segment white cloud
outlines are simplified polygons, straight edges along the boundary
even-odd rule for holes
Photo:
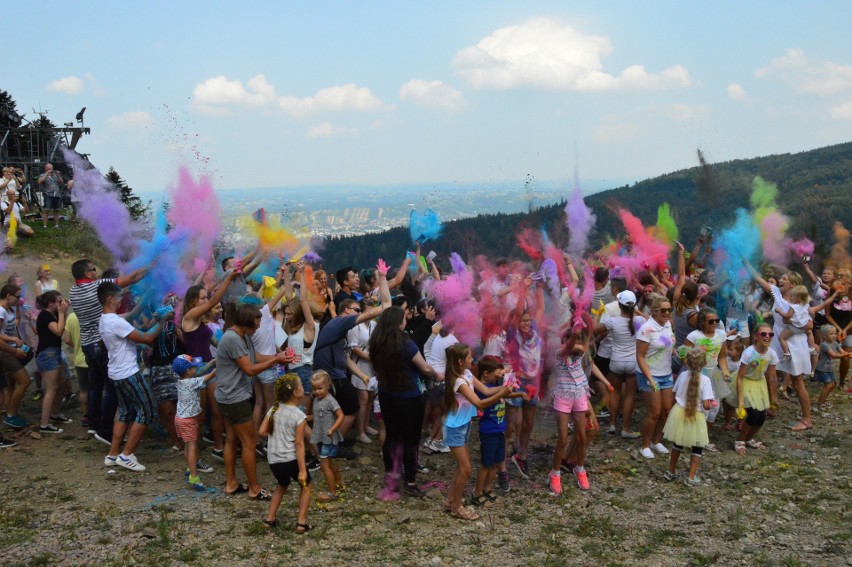
[[[825,61],[811,61],[800,48],[790,48],[782,57],[774,59],[766,66],[755,71],[755,77],[762,79],[778,79],[798,91],[823,97],[829,97],[839,95],[852,90],[852,65]]]
[[[230,80],[224,76],[212,77],[195,86],[193,93],[193,107],[203,112],[213,114],[225,114],[232,107],[279,108],[297,117],[324,111],[340,112],[349,110],[358,111],[376,110],[388,107],[366,87],[359,87],[353,83],[320,89],[312,96],[301,98],[290,95],[278,95],[274,86],[268,82],[264,74],[259,74],[247,81],[245,85],[239,80]]]
[[[692,122],[703,119],[709,115],[710,109],[707,105],[693,105],[681,103],[679,104],[675,104],[667,109],[668,114],[676,121],[680,123]]]
[[[727,92],[728,96],[731,100],[738,101],[743,101],[747,99],[747,95],[745,89],[740,85],[736,83],[730,83],[727,87]]]
[[[560,91],[590,91],[655,89],[691,86],[688,69],[678,65],[668,68],[657,74],[649,73],[643,65],[636,64],[626,68],[617,76],[603,70],[602,58],[614,51],[608,37],[582,34],[570,26],[548,18],[534,18],[522,24],[498,29],[475,45],[463,49],[456,54],[452,63],[470,84],[476,88],[511,89],[530,86]]]
[[[307,131],[305,135],[306,139],[315,139],[339,136],[353,134],[357,132],[358,129],[341,127],[337,127],[326,121],[312,126]]]
[[[278,99],[278,104],[281,108],[295,116],[299,116],[316,112],[325,111],[341,112],[351,110],[360,111],[377,110],[386,108],[385,104],[365,87],[359,87],[354,84],[350,83],[345,85],[320,89],[315,95],[302,98],[291,96],[283,96]]]
[[[442,110],[459,111],[465,106],[466,102],[461,92],[456,89],[437,80],[429,81],[414,79],[402,85],[399,91],[400,100],[414,102],[421,105]]]
[[[68,94],[78,94],[83,90],[84,86],[83,80],[75,76],[69,76],[67,77],[61,78],[52,82],[47,86],[47,90],[51,92],[62,92]]]
[[[843,102],[836,105],[831,108],[831,114],[832,118],[843,120],[852,120],[852,99]]]
[[[143,111],[133,111],[118,115],[109,117],[108,120],[109,125],[119,128],[128,128],[147,127],[153,123],[153,119],[150,113]]]

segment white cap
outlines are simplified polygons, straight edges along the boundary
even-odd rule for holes
[[[617,294],[617,299],[619,304],[626,306],[632,306],[636,304],[636,297],[634,293],[628,289]]]

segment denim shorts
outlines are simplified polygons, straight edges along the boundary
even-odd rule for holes
[[[816,382],[823,384],[829,384],[835,382],[833,372],[819,370],[815,370],[814,375]]]
[[[338,454],[338,445],[334,444],[330,444],[318,443],[317,447],[319,454],[319,459],[330,458],[336,458]]]
[[[45,203],[44,208],[47,210],[61,210],[63,207],[62,199],[61,196],[49,196],[45,195],[44,198]]]
[[[311,364],[305,364],[298,367],[290,369],[290,372],[297,374],[300,379],[306,396],[310,396],[312,391],[310,379],[313,369]]]
[[[277,365],[273,365],[273,366],[266,370],[256,375],[256,379],[262,384],[273,384],[277,381],[278,377],[278,372]]]
[[[672,373],[664,376],[654,376],[653,378],[660,390],[672,389],[674,384]],[[636,372],[637,385],[640,392],[652,392],[653,390],[642,372]]]
[[[540,401],[540,393],[537,389],[535,396],[532,397],[527,401],[520,398],[506,398],[505,402],[507,406],[516,407],[520,407],[525,405],[530,406],[537,406]],[[519,378],[520,387],[520,391],[526,391],[528,386],[537,386],[536,381],[534,380],[523,378]]]
[[[37,365],[40,372],[50,372],[58,369],[62,363],[61,358],[61,349],[57,347],[49,347],[37,354],[36,359]]]
[[[465,446],[470,436],[470,421],[466,424],[458,427],[451,427],[443,426],[443,434],[444,444],[448,447],[461,447]]]

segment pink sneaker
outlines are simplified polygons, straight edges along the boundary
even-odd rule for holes
[[[549,488],[554,494],[558,495],[562,494],[561,475],[559,471],[551,471],[549,474]]]
[[[573,471],[578,483],[579,488],[583,490],[589,490],[590,486],[587,473],[585,469],[579,471],[576,466]]]

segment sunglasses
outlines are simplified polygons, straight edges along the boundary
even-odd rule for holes
[[[717,325],[720,321],[720,319],[718,318],[714,318],[712,319],[707,319],[707,321],[706,322],[713,325]]]
[[[361,313],[363,311],[359,308],[349,308],[351,309],[357,313]]]
[[[672,312],[672,308],[662,308],[654,310],[655,312],[659,312],[665,314],[671,314]]]
[[[760,332],[756,334],[758,335],[756,336],[763,338],[771,338],[775,336],[775,332]]]

